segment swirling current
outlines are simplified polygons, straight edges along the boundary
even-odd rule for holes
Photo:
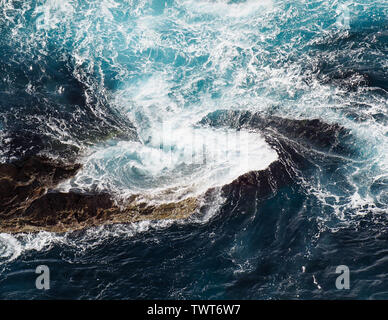
[[[61,183],[56,190],[85,193],[107,191],[119,202],[135,194],[142,194],[154,202],[174,201],[189,196],[201,197],[210,189],[215,191],[202,208],[186,219],[153,221],[97,226],[66,233],[0,233],[0,299],[247,299],[388,299],[388,32],[388,5],[387,1],[307,0],[16,0],[0,0],[0,161],[5,164],[33,155],[82,163],[83,167],[74,177]],[[50,266],[51,290],[36,290],[34,269],[39,265]],[[336,266],[346,265],[350,271],[350,289],[336,289]]]

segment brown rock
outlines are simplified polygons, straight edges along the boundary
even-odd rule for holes
[[[66,164],[41,157],[32,157],[12,164],[0,164],[0,232],[36,232],[42,230],[57,232],[63,232],[93,226],[105,224],[134,222],[142,220],[175,219],[185,218],[197,210],[198,202],[196,198],[189,198],[175,202],[156,204],[148,204],[135,195],[130,198],[126,204],[118,206],[108,193],[88,194],[55,192],[51,191],[58,183],[75,175],[81,166],[77,164]]]
[[[0,218],[9,217],[22,214],[31,204],[35,200],[42,196],[47,190],[56,186],[61,181],[67,179],[76,174],[76,172],[82,167],[78,164],[66,164],[54,161],[47,158],[34,156],[27,159],[10,164],[0,164]]]

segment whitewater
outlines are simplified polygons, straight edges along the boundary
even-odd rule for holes
[[[57,186],[54,192],[109,192],[120,205],[133,194],[139,194],[150,203],[165,203],[195,196],[202,200],[206,209],[197,211],[187,219],[152,221],[94,227],[68,233],[0,234],[0,298],[99,298],[199,298],[264,299],[289,298],[388,298],[387,270],[388,156],[388,79],[388,5],[385,1],[305,0],[226,1],[216,0],[126,0],[12,1],[0,0],[0,159],[3,164],[35,154],[82,163],[83,167],[75,176]],[[270,192],[264,193],[262,185],[225,187],[251,172],[269,172]],[[52,289],[43,293],[34,288],[34,268],[37,263],[49,265],[53,276]],[[349,265],[354,281],[349,291],[342,292],[335,289],[335,266]],[[281,163],[289,178],[281,180],[269,167]],[[211,200],[203,197],[209,189],[215,191]]]

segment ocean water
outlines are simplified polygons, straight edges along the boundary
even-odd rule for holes
[[[0,234],[0,299],[268,299],[388,299],[388,293],[388,73],[388,5],[386,1],[228,0],[116,0],[22,1],[0,0],[0,160],[7,163],[35,153],[83,163],[83,169],[73,178],[59,185],[57,190],[84,192],[110,191],[118,202],[135,193],[159,203],[191,196],[201,197],[210,188],[216,190],[203,209],[184,220],[145,221],[137,223],[96,227],[70,233]],[[283,164],[290,178],[280,182],[279,175],[270,176],[272,189],[265,193],[262,186],[235,186],[226,194],[220,189],[246,173],[266,169],[276,162]],[[35,267],[46,264],[50,269],[50,290],[38,290],[35,286]],[[350,269],[350,289],[336,289],[336,268],[344,264]],[[267,119],[286,119],[290,122],[273,122],[267,131],[242,118],[248,114]],[[302,123],[304,129],[296,135],[295,128]]]

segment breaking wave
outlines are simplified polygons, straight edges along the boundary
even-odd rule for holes
[[[326,298],[341,295],[330,286],[329,266],[348,263],[358,277],[357,287],[349,295],[355,297],[386,297],[386,285],[377,283],[374,292],[367,288],[370,280],[385,268],[386,214],[388,210],[388,116],[387,112],[388,82],[388,6],[384,2],[314,1],[269,0],[263,1],[158,0],[152,1],[90,0],[0,1],[0,160],[7,163],[35,153],[82,163],[84,167],[75,177],[59,185],[57,190],[83,192],[109,191],[118,201],[136,193],[157,202],[173,201],[194,195],[204,197],[204,209],[186,220],[147,221],[125,225],[104,226],[65,234],[42,233],[0,236],[1,275],[11,274],[3,280],[4,290],[0,297],[12,297],[13,270],[30,269],[38,255],[65,269],[57,279],[65,280],[67,271],[76,278],[86,264],[104,279],[95,284],[88,275],[80,280],[85,290],[74,294],[79,285],[70,281],[68,289],[54,291],[58,297],[105,298]],[[20,283],[16,296],[38,298],[40,293],[29,290],[24,294]],[[146,289],[140,286],[145,277],[151,278]],[[114,280],[104,273],[108,269],[117,276]]]

